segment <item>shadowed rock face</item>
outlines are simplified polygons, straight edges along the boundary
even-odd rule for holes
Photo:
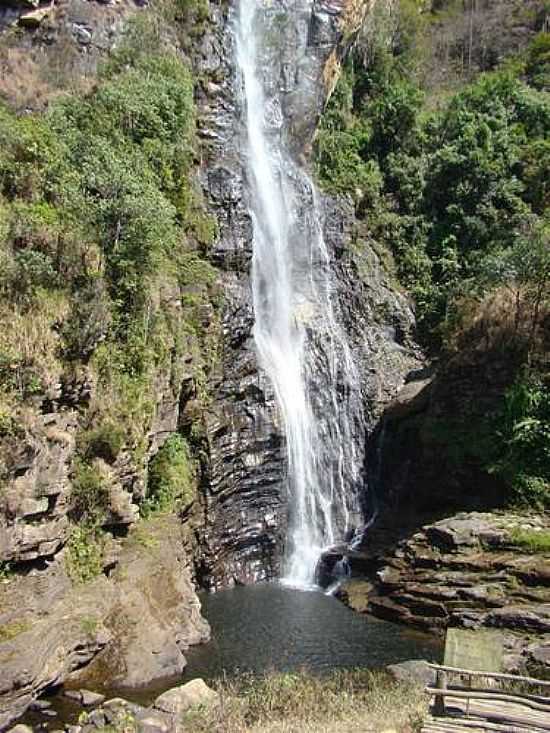
[[[245,154],[244,110],[240,108],[233,32],[237,3],[229,8],[213,7],[213,31],[205,36],[195,63],[202,77],[208,79],[199,91],[199,131],[208,154],[202,170],[202,184],[212,213],[218,218],[219,235],[212,249],[212,259],[222,272],[223,309],[220,363],[208,389],[213,399],[206,418],[207,448],[203,479],[205,529],[201,533],[202,552],[198,562],[199,576],[207,587],[219,587],[236,582],[252,582],[277,576],[287,524],[286,463],[284,432],[271,383],[259,367],[252,332],[254,321],[250,272],[253,248]],[[352,426],[352,437],[360,457],[381,408],[402,385],[405,374],[419,363],[410,334],[414,320],[405,300],[390,288],[377,256],[363,243],[355,242],[353,205],[348,200],[323,196],[324,232],[332,275],[332,300],[339,324],[346,333],[361,377],[357,397],[366,408]],[[275,101],[266,111],[283,143],[297,161],[304,163],[331,78],[330,71],[344,52],[344,25],[364,14],[367,3],[301,1],[297,3],[280,2],[270,7],[267,23],[280,44],[280,53],[270,60],[266,97]],[[321,375],[329,357],[314,322],[309,335],[312,365],[318,363]],[[311,399],[321,404],[326,387],[321,376]],[[305,207],[312,192],[304,190],[296,206]]]

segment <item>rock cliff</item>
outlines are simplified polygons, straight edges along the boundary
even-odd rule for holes
[[[212,258],[222,272],[221,281],[224,294],[221,360],[209,389],[213,399],[206,415],[208,454],[204,469],[205,527],[201,540],[200,574],[203,582],[211,587],[270,578],[277,574],[286,524],[285,455],[282,430],[271,384],[258,368],[252,334],[253,319],[249,270],[252,256],[252,229],[247,207],[247,183],[243,155],[243,110],[239,108],[238,79],[235,74],[232,23],[236,7],[212,6],[213,28],[202,41],[197,67],[205,80],[199,90],[200,134],[204,142],[205,157],[201,173],[205,196],[219,223],[219,235],[213,247]],[[356,232],[353,207],[346,198],[323,198],[324,233],[330,259],[329,266],[336,275],[334,303],[353,349],[363,380],[359,393],[367,408],[364,420],[353,429],[360,454],[383,407],[400,388],[408,371],[419,366],[421,357],[412,337],[414,318],[405,298],[393,289],[376,254]],[[295,155],[305,166],[317,120],[332,86],[330,81],[358,26],[372,4],[316,1],[278,7],[276,30],[283,38],[279,64],[270,75],[271,94],[281,102],[282,131]],[[314,342],[320,364],[323,359],[321,342]]]

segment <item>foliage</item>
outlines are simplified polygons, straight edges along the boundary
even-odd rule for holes
[[[530,84],[539,89],[543,89],[550,90],[550,33],[544,32],[539,34],[531,43],[527,56],[525,71]]]
[[[422,35],[410,28],[405,42],[401,28],[405,18],[419,13],[410,3],[402,2],[393,30],[385,18],[381,30],[384,41],[367,50],[359,47],[353,52],[322,119],[316,142],[317,171],[322,184],[331,191],[351,193],[375,238],[393,252],[400,280],[415,298],[419,326],[426,345],[439,349],[443,334],[457,315],[457,300],[467,292],[477,293],[488,284],[483,272],[490,260],[508,281],[506,260],[514,256],[519,263],[530,247],[548,250],[548,229],[544,216],[548,204],[550,105],[548,95],[522,82],[513,70],[482,75],[435,110],[427,107],[415,71]],[[529,59],[545,44],[541,37],[531,47]],[[534,269],[521,277],[525,283]]]
[[[80,449],[85,459],[89,460],[95,457],[99,457],[110,463],[114,462],[124,443],[126,434],[121,425],[108,420],[80,434]]]
[[[93,524],[100,523],[108,506],[109,498],[108,485],[105,477],[98,463],[90,463],[81,458],[77,458],[74,465],[71,492],[72,512],[79,520]]]
[[[96,631],[98,627],[99,623],[98,619],[94,617],[84,616],[80,620],[80,624],[83,631],[85,633],[88,635],[93,635]]]
[[[503,411],[497,416],[495,432],[496,436],[495,454],[499,457],[490,467],[493,472],[501,476],[510,489],[512,502],[540,509],[550,509],[550,385],[536,373],[527,372],[519,377],[506,394]]]
[[[83,583],[88,582],[99,576],[102,571],[103,544],[100,531],[94,526],[90,524],[81,524],[80,526],[74,527],[66,547],[66,566],[69,577],[76,583]]]
[[[85,374],[94,386],[90,402],[83,408],[73,491],[74,513],[84,518],[101,512],[104,491],[95,458],[113,463],[122,449],[128,452],[138,467],[145,468],[146,437],[155,409],[159,374],[168,376],[175,395],[180,387],[184,362],[190,362],[198,383],[204,385],[211,362],[211,334],[203,309],[214,297],[216,272],[203,255],[216,233],[212,219],[206,214],[199,184],[193,180],[197,147],[192,74],[174,48],[175,18],[185,27],[207,20],[207,5],[200,0],[165,0],[131,18],[121,41],[102,66],[98,81],[88,92],[59,95],[45,112],[19,116],[0,104],[0,376],[3,391],[0,430],[7,437],[15,435],[18,403],[31,400],[38,405],[70,377]]]
[[[516,529],[511,532],[509,538],[511,543],[533,554],[550,552],[550,532],[542,530],[541,531]]]
[[[462,45],[462,66],[476,39],[464,37],[464,5],[451,0],[421,8],[417,3],[401,0],[392,12],[381,3],[359,36],[321,120],[315,144],[317,173],[322,185],[331,192],[352,194],[361,223],[358,231],[368,231],[378,250],[389,250],[399,282],[414,299],[419,337],[432,356],[485,362],[506,361],[510,391],[494,396],[493,404],[474,426],[459,413],[422,425],[429,439],[441,446],[453,467],[468,461],[493,474],[508,501],[547,508],[549,500],[549,428],[548,382],[544,365],[550,315],[550,230],[548,182],[550,178],[550,98],[547,87],[548,33],[538,34],[524,52],[498,69],[495,64],[470,58],[457,86],[442,88],[443,80],[434,67],[446,42],[445,66]],[[473,70],[486,62],[494,71],[476,76]],[[430,37],[437,30],[451,33],[435,42],[435,51]],[[473,7],[467,21],[480,22]],[[354,246],[358,251],[367,244],[358,240]]]
[[[188,446],[184,439],[177,433],[170,436],[152,460],[149,467],[148,482],[148,495],[142,506],[142,512],[146,517],[153,513],[173,511],[177,505],[184,507],[188,506],[194,499],[194,474]]]

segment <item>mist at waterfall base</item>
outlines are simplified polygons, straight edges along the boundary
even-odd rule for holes
[[[242,0],[235,21],[236,56],[243,132],[243,170],[247,185],[253,232],[252,285],[255,322],[254,337],[262,373],[272,386],[282,418],[287,452],[288,529],[282,579],[291,586],[306,588],[314,584],[316,567],[323,550],[348,538],[362,522],[358,496],[361,484],[363,438],[354,427],[362,424],[362,403],[359,374],[338,315],[338,303],[331,262],[322,231],[323,212],[311,177],[294,160],[285,109],[288,88],[281,88],[279,69],[283,63],[288,78],[303,79],[293,92],[305,99],[310,92],[302,68],[307,51],[306,19],[308,10],[308,0],[296,3],[292,9],[256,0]],[[292,55],[281,60],[292,36]]]

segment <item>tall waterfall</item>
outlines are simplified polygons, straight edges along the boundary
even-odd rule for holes
[[[323,549],[348,539],[360,523],[359,491],[362,454],[353,427],[360,422],[361,400],[357,393],[359,381],[346,337],[338,322],[338,307],[330,256],[322,233],[323,210],[312,181],[291,155],[292,135],[284,111],[284,93],[288,93],[278,76],[286,33],[299,34],[291,15],[308,7],[308,0],[278,3],[267,0],[240,0],[236,31],[237,64],[242,88],[241,106],[246,126],[245,152],[251,217],[253,222],[253,252],[252,277],[255,317],[254,336],[261,368],[272,382],[284,424],[288,462],[288,531],[282,580],[304,588],[314,584],[316,565]],[[298,80],[294,93],[306,97],[308,91],[300,86],[300,64],[308,33],[302,33],[286,76]]]

